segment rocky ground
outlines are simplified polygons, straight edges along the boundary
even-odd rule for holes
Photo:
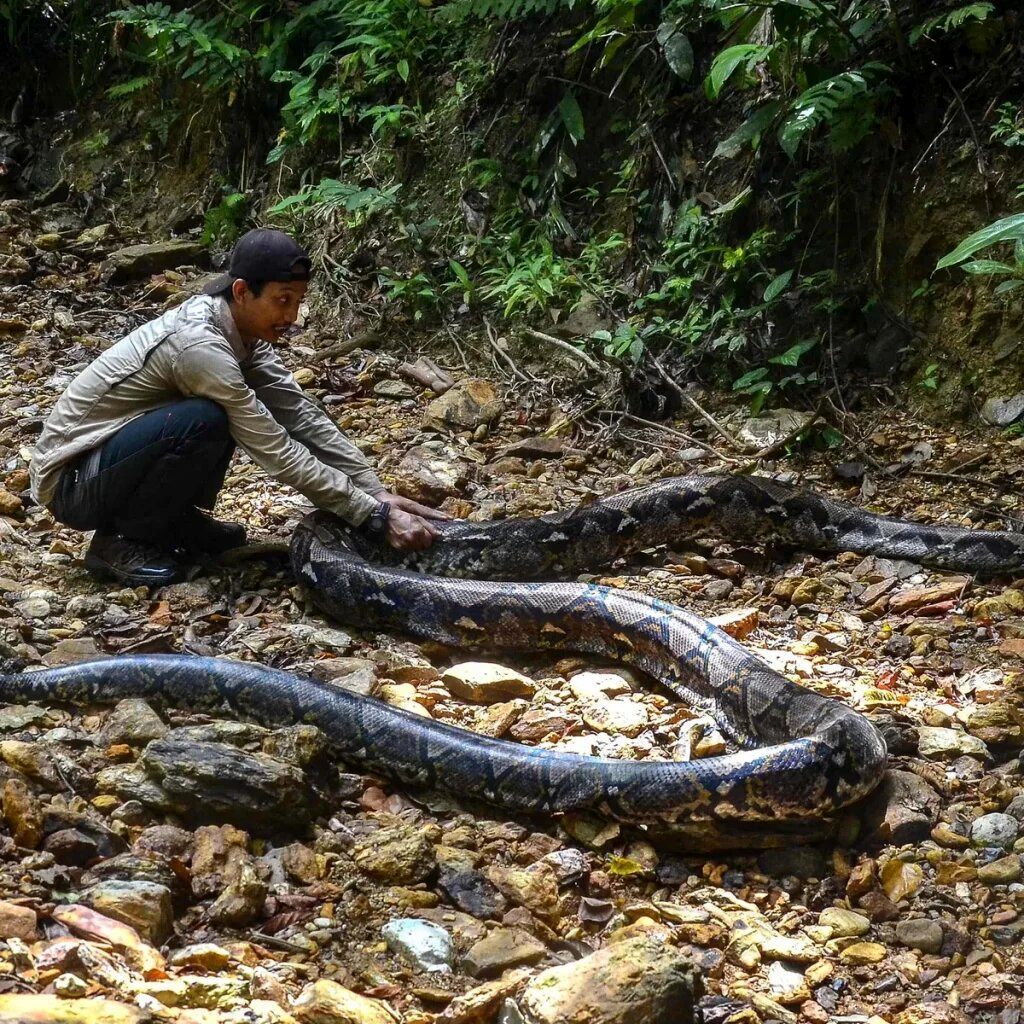
[[[571,1024],[811,1022],[815,1024],[1018,1024],[1021,998],[1024,691],[1024,591],[1011,580],[981,581],[880,559],[750,549],[721,540],[689,541],[611,569],[602,582],[663,596],[715,617],[786,675],[868,713],[888,737],[892,768],[876,795],[822,835],[757,835],[765,849],[725,850],[700,829],[672,838],[587,818],[519,820],[432,794],[401,792],[326,761],[320,733],[305,725],[279,731],[126,701],[112,709],[23,706],[0,708],[0,1020],[18,1021],[357,1024]],[[617,758],[705,757],[725,748],[714,728],[625,670],[579,658],[529,654],[484,663],[463,653],[340,628],[316,614],[277,553],[306,506],[239,457],[218,510],[272,545],[158,592],[98,586],[82,570],[83,537],[54,523],[27,495],[27,460],[49,406],[73,375],[113,339],[182,297],[200,276],[196,247],[128,250],[109,225],[87,228],[57,204],[36,212],[0,203],[0,337],[6,365],[0,389],[1,654],[33,666],[69,664],[105,653],[182,651],[246,659],[301,671],[440,720],[528,743]],[[538,513],[678,472],[734,469],[743,461],[697,413],[665,430],[633,421],[600,431],[511,376],[448,374],[365,349],[324,359],[332,334],[313,321],[288,340],[284,358],[399,490],[474,519]],[[941,429],[918,423],[891,404],[844,418],[845,445],[761,466],[886,513],[972,526],[1021,525],[1013,479],[1024,443],[979,428]],[[741,409],[715,408],[724,431],[770,445],[788,425],[751,424]]]

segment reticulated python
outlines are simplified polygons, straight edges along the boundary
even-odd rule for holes
[[[881,778],[886,762],[886,745],[870,722],[841,703],[791,683],[727,635],[692,613],[656,599],[590,584],[563,582],[496,582],[576,574],[643,548],[677,541],[708,528],[731,539],[779,538],[804,548],[880,555],[976,573],[1013,573],[1024,567],[1024,535],[929,526],[873,515],[851,506],[759,478],[698,476],[669,479],[564,513],[482,524],[459,522],[441,524],[441,537],[428,551],[409,557],[370,545],[363,535],[321,512],[302,521],[290,546],[293,569],[327,613],[352,626],[399,631],[461,648],[578,650],[615,658],[642,670],[715,719],[739,752],[690,762],[597,759],[488,738],[322,684],[252,664],[177,656],[128,657],[0,678],[0,700],[99,702],[134,696],[178,706],[209,710],[225,704],[236,714],[269,726],[305,721],[322,728],[339,760],[411,786],[431,786],[512,809],[549,812],[591,809],[635,823],[712,819],[721,824],[824,817],[868,794]]]

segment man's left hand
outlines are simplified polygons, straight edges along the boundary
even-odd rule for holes
[[[380,491],[373,495],[377,500],[388,502],[394,508],[426,519],[439,520],[448,520],[452,518],[449,514],[423,505],[411,499],[386,491]]]

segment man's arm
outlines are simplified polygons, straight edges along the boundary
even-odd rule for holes
[[[306,447],[294,439],[249,386],[227,341],[219,335],[212,333],[183,350],[175,359],[172,370],[176,385],[183,395],[208,398],[223,407],[229,419],[229,429],[236,442],[272,477],[296,489],[320,508],[333,512],[352,524],[361,524],[378,505],[378,501],[354,483],[346,472],[319,459]]]
[[[300,388],[273,348],[267,342],[258,342],[254,348],[251,364],[243,370],[244,376],[258,398],[292,437],[300,441],[322,462],[346,474],[360,490],[372,495],[385,492],[385,488],[360,450]]]

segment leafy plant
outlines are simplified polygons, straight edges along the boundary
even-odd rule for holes
[[[937,390],[939,383],[938,374],[939,364],[935,363],[931,363],[925,367],[921,377],[918,382],[918,386],[925,390],[933,391]]]
[[[204,245],[218,244],[229,245],[241,234],[247,211],[247,200],[244,194],[226,189],[222,201],[209,209],[205,216],[204,228],[201,240]]]
[[[183,80],[199,77],[206,88],[217,89],[235,86],[245,75],[253,54],[229,41],[223,34],[223,17],[201,18],[188,10],[174,11],[167,3],[149,3],[142,5],[132,4],[114,13],[114,20],[121,25],[138,28],[149,44],[143,56],[147,62],[173,69]]]
[[[995,294],[1004,294],[1015,290],[1024,285],[1024,213],[1003,218],[969,235],[954,249],[937,262],[936,270],[944,269],[959,265],[966,273],[1007,278],[996,285]],[[990,259],[971,259],[975,254],[991,247],[1013,243],[1013,263]]]
[[[382,189],[372,186],[366,187],[355,185],[331,178],[325,178],[315,185],[307,186],[298,192],[283,199],[268,210],[269,215],[286,215],[299,218],[306,215],[320,220],[338,212],[349,215],[345,219],[349,227],[356,229],[376,214],[393,206],[401,189],[401,184],[395,184]]]
[[[784,352],[767,360],[767,365],[759,366],[743,374],[733,382],[732,389],[740,393],[751,396],[751,411],[755,414],[761,410],[769,394],[773,391],[806,384],[817,380],[817,373],[811,370],[803,371],[796,370],[803,357],[817,347],[819,339],[805,339],[796,343]],[[772,378],[771,366],[779,366],[793,368],[794,372]]]
[[[85,153],[90,156],[97,156],[106,151],[110,144],[110,135],[104,130],[100,129],[93,133],[86,139],[82,142],[82,148]]]
[[[909,34],[909,41],[912,45],[917,43],[922,39],[937,33],[946,33],[963,27],[970,22],[983,22],[995,13],[994,4],[985,2],[961,6],[949,11],[930,17],[913,28]]]
[[[997,141],[1007,148],[1013,148],[1024,147],[1024,108],[1015,103],[1007,102],[1000,105],[997,111],[998,119],[990,135],[990,141]]]

